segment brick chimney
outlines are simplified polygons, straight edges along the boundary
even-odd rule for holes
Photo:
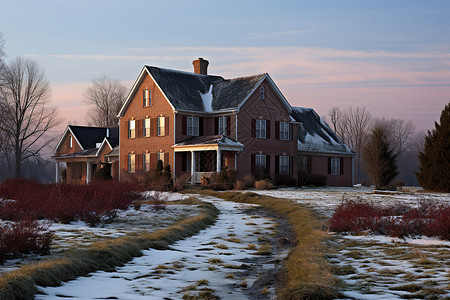
[[[204,58],[198,58],[198,59],[193,61],[194,71],[194,73],[200,74],[207,75],[207,68],[209,63],[208,61],[203,59]]]

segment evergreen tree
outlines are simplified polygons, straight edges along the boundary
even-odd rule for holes
[[[442,111],[440,118],[440,125],[435,121],[435,128],[425,136],[424,152],[419,152],[420,165],[419,172],[416,173],[419,183],[423,188],[437,191],[450,192],[450,101]]]
[[[156,169],[155,167],[154,174],[155,178],[160,178],[162,176],[163,168],[164,170],[163,162],[162,160],[158,160],[156,164]]]
[[[370,179],[375,186],[376,189],[384,188],[388,186],[398,173],[397,164],[397,157],[398,155],[391,146],[387,138],[387,131],[383,124],[379,123],[372,128],[369,138],[363,149],[362,155],[367,168],[367,171]]]

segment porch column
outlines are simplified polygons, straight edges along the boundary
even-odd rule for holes
[[[86,179],[86,183],[89,184],[91,180],[91,174],[92,166],[91,162],[87,162],[87,168]]]
[[[56,175],[55,173],[56,177],[56,183],[60,183],[60,173],[59,166],[59,162],[56,162]]]
[[[219,148],[217,150],[217,172],[220,172],[221,170],[221,152]]]
[[[195,151],[191,151],[191,184],[194,184],[195,182],[195,164],[196,166],[195,157]]]

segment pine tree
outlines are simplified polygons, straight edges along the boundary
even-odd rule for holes
[[[364,147],[362,155],[367,168],[368,175],[376,189],[384,188],[388,186],[394,178],[398,175],[397,162],[397,158],[398,154],[394,153],[394,150],[391,146],[387,138],[387,132],[385,127],[381,124],[376,124],[372,129],[368,141]]]
[[[440,117],[440,125],[435,121],[435,128],[426,135],[425,140],[424,148],[423,152],[419,152],[420,165],[418,174],[416,173],[419,183],[423,188],[437,191],[450,192],[450,101],[444,108]]]

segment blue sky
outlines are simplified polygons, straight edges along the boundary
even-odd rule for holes
[[[293,106],[313,107],[319,114],[324,115],[332,106],[349,107],[364,106],[376,116],[412,120],[420,130],[431,129],[444,106],[450,99],[450,1],[336,1],[92,1],[72,1],[54,0],[28,1],[3,1],[0,28],[6,42],[7,60],[22,55],[38,60],[52,85],[53,101],[68,122],[82,124],[87,107],[83,101],[83,93],[92,79],[104,75],[120,80],[131,86],[144,64],[188,71],[192,71],[192,60],[202,56],[210,61],[209,73],[229,78],[268,72]]]

